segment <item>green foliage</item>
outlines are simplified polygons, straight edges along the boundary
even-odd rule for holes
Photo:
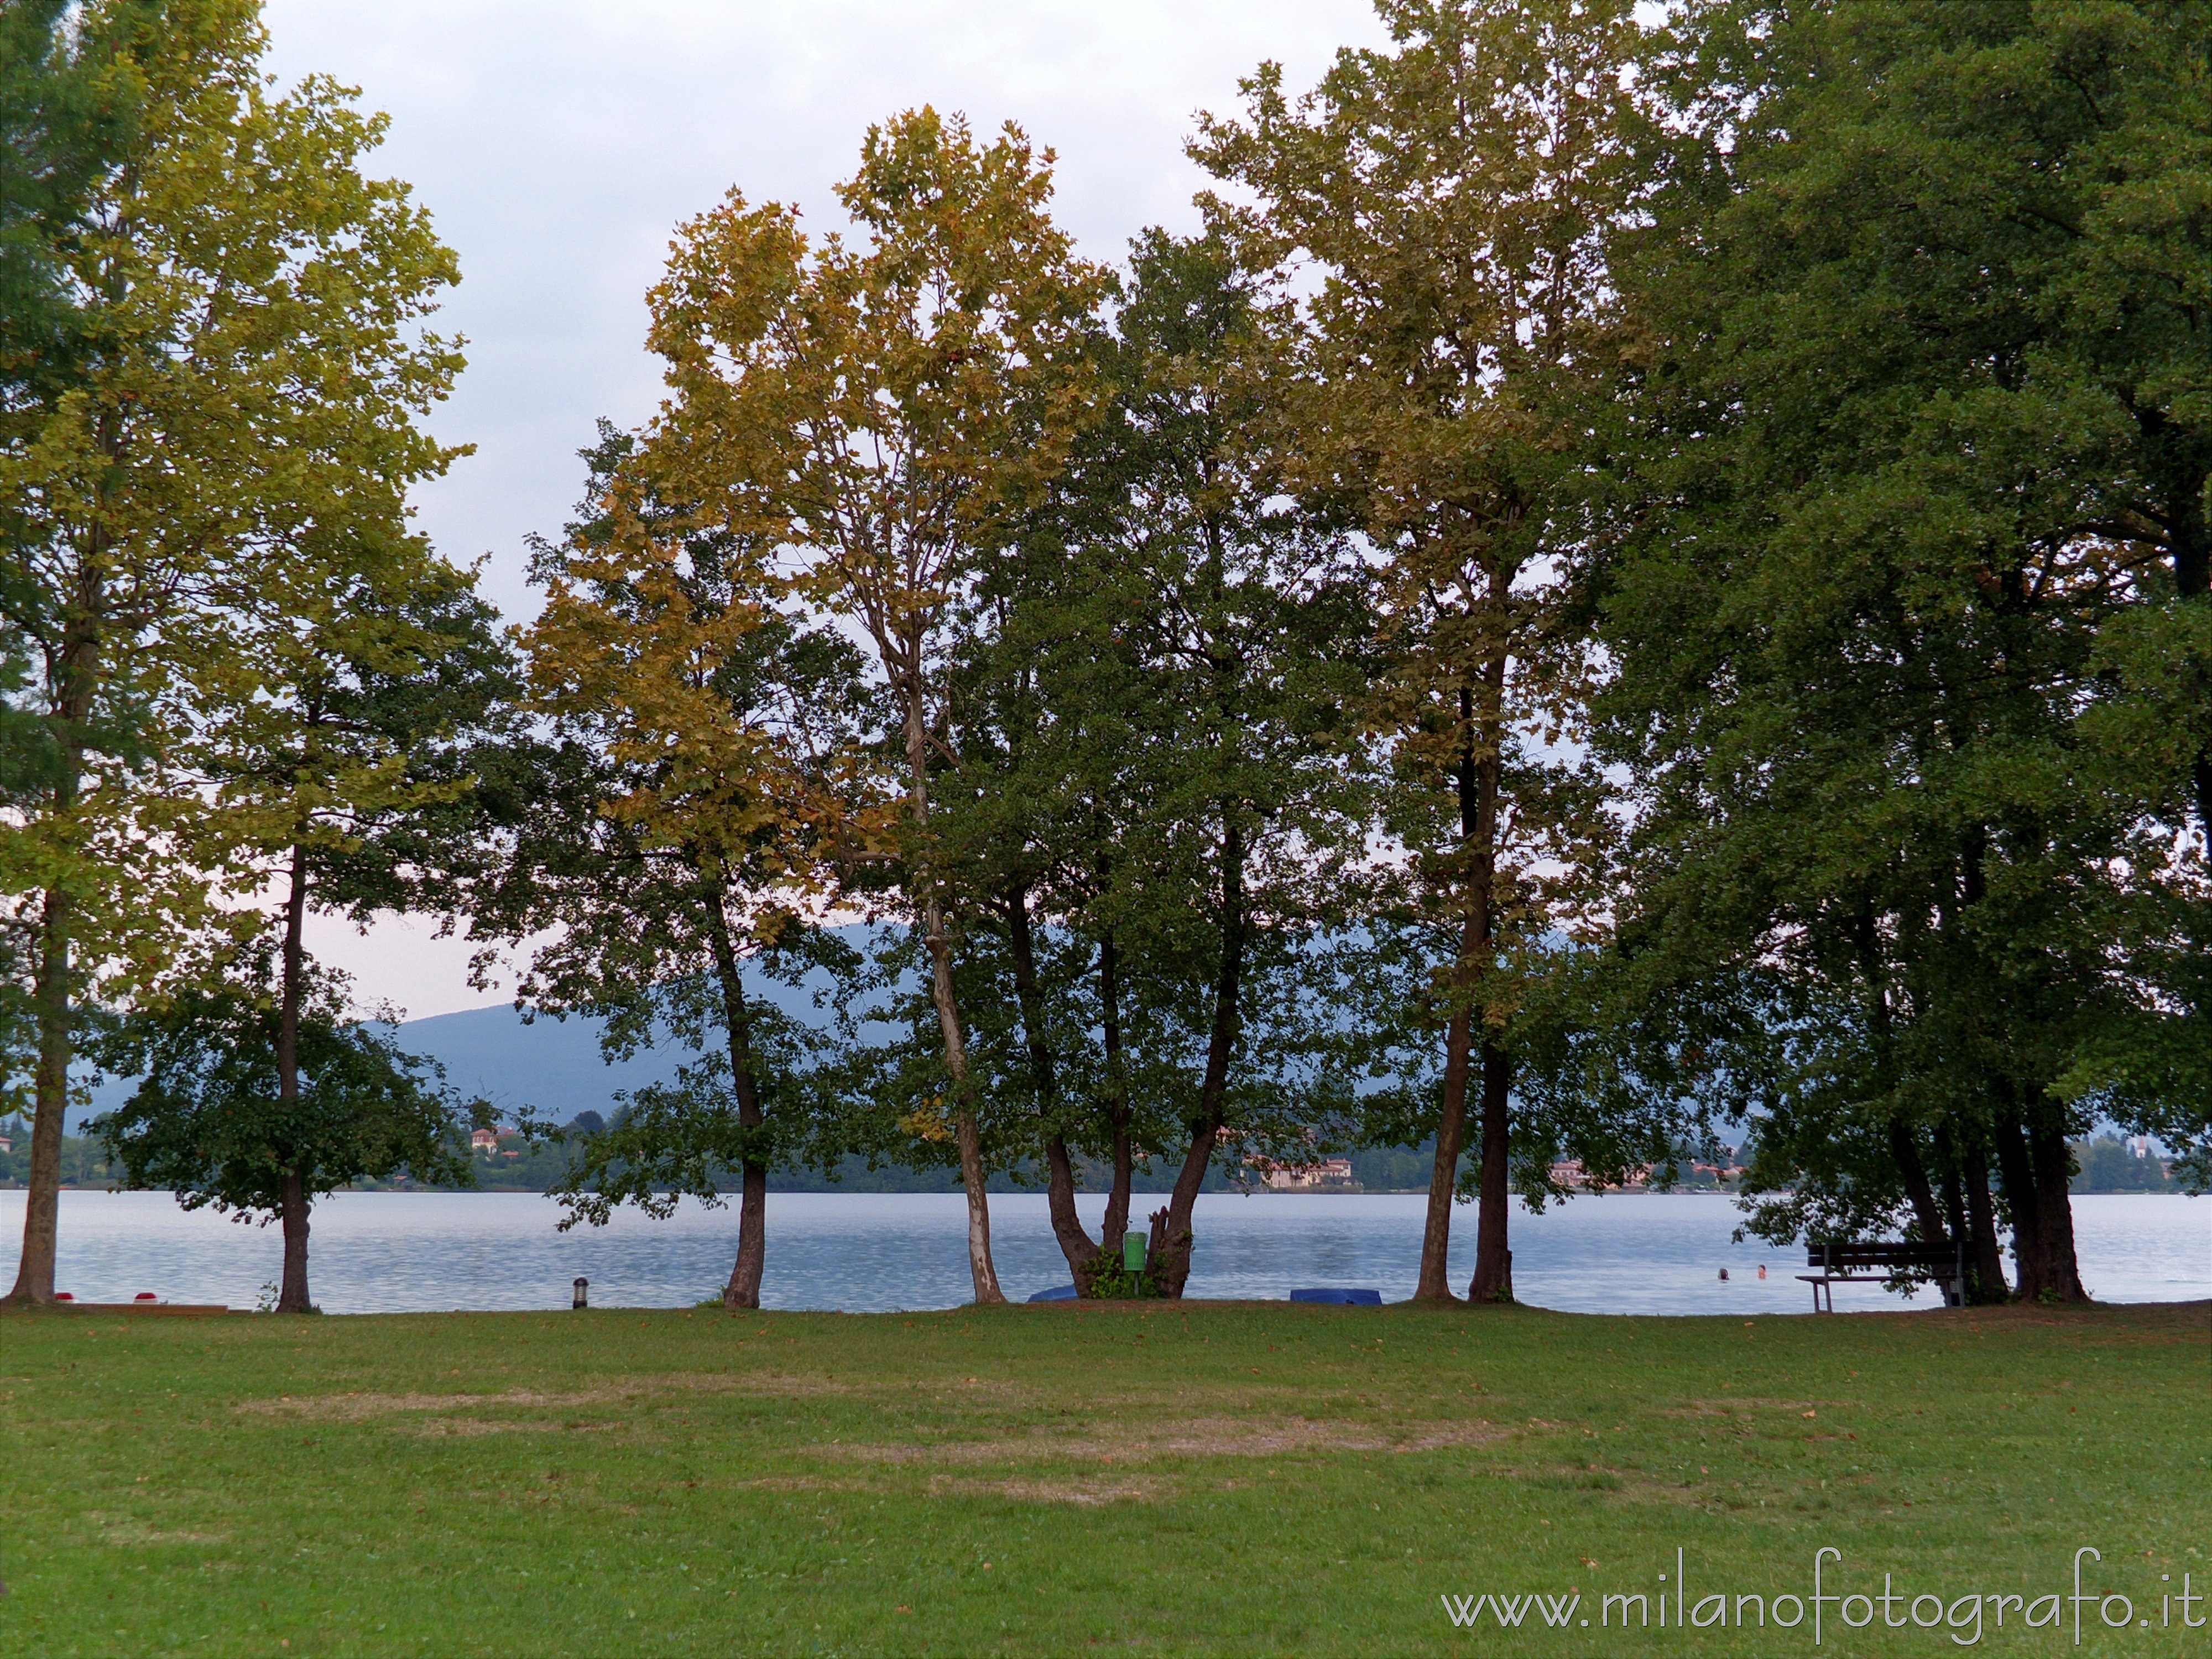
[[[288,864],[297,848],[309,908],[366,920],[376,912],[450,913],[486,859],[495,823],[477,769],[513,731],[521,689],[519,666],[492,606],[475,592],[475,574],[454,568],[419,544],[402,544],[384,558],[338,574],[312,608],[290,600],[261,635],[260,696],[209,711],[195,734],[202,763],[233,810],[261,819],[263,855]]]
[[[854,970],[854,951],[802,915],[824,883],[833,830],[856,786],[843,760],[864,706],[857,651],[837,633],[774,605],[775,592],[744,538],[696,519],[641,467],[635,441],[602,422],[578,517],[560,541],[533,544],[532,576],[549,589],[548,608],[528,639],[533,702],[544,723],[483,757],[487,795],[507,817],[506,860],[474,883],[471,926],[480,936],[553,935],[536,950],[520,997],[534,1013],[597,1017],[610,1060],[664,1042],[690,1054],[672,1083],[641,1091],[610,1128],[582,1137],[556,1191],[570,1206],[562,1225],[603,1222],[624,1201],[664,1216],[684,1193],[714,1205],[734,1172],[758,1176],[777,1161],[836,1161],[838,1097],[817,1080],[834,1031],[794,1021],[747,992],[747,976],[832,984]]]
[[[1692,7],[1655,56],[1674,131],[1650,227],[1626,239],[1619,269],[1648,349],[1614,430],[1619,518],[1583,567],[1616,677],[1598,703],[1598,750],[1624,776],[1635,836],[1624,868],[1614,1012],[1620,1073],[1698,1110],[1753,1116],[1771,1236],[1812,1225],[1943,1234],[1996,1165],[2028,1289],[2078,1293],[2063,1225],[2068,1141],[2100,1097],[2168,1128],[2203,1109],[2192,1071],[2205,1012],[2186,983],[2208,894],[2202,853],[2176,834],[2189,812],[2189,750],[2143,708],[2186,718],[2193,682],[2126,643],[2199,591],[2211,430],[2201,395],[2204,312],[2185,301],[2212,272],[2170,208],[2200,188],[2207,28],[2202,9],[2146,3],[2072,9],[1859,3],[1816,8]],[[2159,1060],[2124,1072],[2117,1051],[2170,1025]]]
[[[1158,1293],[1148,1268],[1132,1271],[1126,1267],[1117,1241],[1113,1248],[1101,1250],[1087,1265],[1087,1279],[1083,1287],[1083,1295],[1094,1299],[1125,1300],[1151,1297]]]
[[[1607,908],[1588,881],[1614,830],[1599,771],[1571,744],[1595,665],[1565,562],[1589,537],[1593,414],[1608,401],[1620,353],[1618,300],[1607,265],[1610,236],[1637,214],[1632,67],[1642,39],[1626,0],[1504,3],[1492,0],[1382,0],[1390,49],[1342,52],[1313,91],[1292,97],[1273,63],[1243,81],[1241,118],[1204,118],[1191,154],[1239,198],[1201,197],[1210,222],[1261,288],[1278,349],[1254,434],[1274,451],[1291,487],[1356,523],[1375,547],[1372,663],[1357,702],[1389,774],[1372,828],[1393,854],[1376,908],[1390,912],[1394,948],[1427,958],[1395,984],[1412,1000],[1396,1023],[1435,1027],[1443,1051],[1428,1125],[1455,1153],[1474,1105],[1486,1213],[1475,1278],[1493,1288],[1507,1271],[1503,1218],[1517,1129],[1511,1121],[1512,1022],[1534,973],[1551,964],[1545,935]],[[1449,1158],[1431,1203],[1420,1293],[1443,1297]]]
[[[94,228],[96,194],[135,137],[142,89],[126,63],[130,42],[155,15],[150,4],[118,9],[111,27],[79,27],[68,0],[20,0],[0,14],[0,383],[8,388],[3,405],[11,417],[62,391],[82,364],[92,297],[73,285],[65,249]]]
[[[1247,443],[1259,332],[1251,295],[1218,240],[1139,238],[1111,319],[1090,347],[1110,396],[1019,537],[982,564],[954,655],[957,718],[932,818],[949,874],[962,892],[960,986],[973,1039],[970,1065],[996,1154],[1086,1152],[1124,1170],[1133,1153],[1199,1165],[1297,1141],[1340,1094],[1325,999],[1332,937],[1352,912],[1370,782],[1351,706],[1361,684],[1369,582],[1343,526],[1282,501],[1277,477]]]
[[[490,1121],[489,1106],[459,1101],[438,1083],[436,1068],[403,1053],[375,1025],[347,1018],[339,986],[321,980],[301,1020],[299,1094],[288,1102],[278,1093],[276,1010],[264,957],[227,984],[185,990],[161,1005],[118,1016],[97,1043],[98,1063],[116,1076],[142,1079],[126,1103],[88,1126],[120,1164],[129,1187],[173,1190],[186,1209],[206,1206],[273,1219],[283,1208],[287,1179],[296,1180],[310,1196],[320,1196],[363,1177],[386,1179],[403,1171],[421,1185],[472,1185],[464,1131]]]
[[[564,1206],[562,1231],[583,1222],[603,1226],[625,1202],[657,1218],[666,1218],[686,1195],[716,1208],[744,1171],[835,1162],[848,1143],[837,1131],[842,1115],[832,1089],[837,1056],[830,1036],[762,999],[749,1002],[744,1043],[757,1115],[740,1113],[720,985],[710,976],[662,982],[620,1009],[624,1024],[649,1019],[653,1039],[682,1047],[696,1057],[680,1066],[672,1082],[643,1086],[628,1095],[611,1121],[596,1131],[577,1126],[552,1131],[549,1138],[572,1149],[565,1175],[549,1189]],[[794,984],[850,968],[851,949],[830,933],[793,929],[787,947],[754,960],[749,969]]]
[[[321,618],[351,579],[420,550],[405,528],[407,491],[453,459],[416,423],[450,387],[460,358],[422,323],[459,270],[403,185],[362,170],[384,128],[324,76],[281,92],[260,66],[266,42],[256,0],[95,0],[82,6],[10,5],[0,22],[0,769],[9,832],[0,837],[0,965],[27,975],[36,1032],[37,1143],[48,1160],[58,1141],[73,1048],[86,1007],[148,995],[174,977],[206,981],[224,954],[207,939],[251,931],[250,912],[222,901],[258,891],[272,840],[266,799],[224,799],[225,759],[198,746],[225,720],[251,723],[288,699],[280,637]],[[53,1168],[40,1163],[16,1292],[38,1300],[52,1293]]]

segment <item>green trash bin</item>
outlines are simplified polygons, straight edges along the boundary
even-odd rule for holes
[[[1122,1243],[1122,1254],[1125,1270],[1132,1273],[1141,1273],[1144,1270],[1146,1259],[1147,1238],[1146,1233],[1131,1231],[1125,1234]]]

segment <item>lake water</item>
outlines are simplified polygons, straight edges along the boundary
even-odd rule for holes
[[[556,1231],[559,1206],[533,1194],[339,1194],[318,1204],[313,1215],[309,1278],[315,1299],[329,1313],[566,1308],[574,1277],[587,1277],[595,1306],[682,1306],[720,1291],[735,1251],[736,1212],[689,1202],[665,1223],[626,1210],[608,1227]],[[1741,1214],[1725,1194],[1612,1194],[1577,1200],[1534,1217],[1517,1208],[1512,1223],[1515,1288],[1522,1302],[1568,1311],[1675,1315],[1811,1311],[1801,1250],[1729,1239]],[[771,1308],[868,1311],[952,1307],[970,1297],[960,1194],[770,1194],[764,1303]],[[1279,1298],[1299,1286],[1371,1286],[1393,1301],[1413,1292],[1425,1200],[1417,1195],[1208,1194],[1199,1200],[1191,1296]],[[171,1300],[252,1307],[281,1269],[278,1233],[181,1208],[165,1193],[64,1192],[57,1285],[86,1301],[126,1301],[145,1290]],[[2118,1303],[2212,1298],[2212,1201],[2173,1196],[2082,1196],[2074,1201],[2082,1275],[2093,1297]],[[1068,1280],[1040,1194],[993,1196],[994,1250],[1003,1287],[1013,1300]],[[1838,1310],[1934,1304],[1932,1290],[1908,1302],[1870,1284],[1835,1287]],[[1462,1292],[1473,1267],[1474,1211],[1464,1206],[1455,1215],[1451,1279]],[[0,1239],[20,1241],[25,1194],[0,1191]],[[1095,1232],[1104,1200],[1087,1194],[1080,1206]]]

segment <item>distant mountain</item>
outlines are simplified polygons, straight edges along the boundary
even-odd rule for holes
[[[528,1023],[513,1006],[503,1005],[409,1021],[399,1027],[397,1040],[403,1051],[437,1061],[445,1067],[447,1084],[465,1097],[483,1097],[507,1120],[530,1107],[540,1119],[562,1124],[586,1109],[611,1117],[616,1093],[670,1079],[690,1052],[672,1045],[646,1050],[633,1060],[607,1065],[599,1047],[602,1022],[577,1017],[560,1020],[543,1015]],[[798,1019],[813,1023],[824,1018],[807,994],[754,975],[748,978],[747,998],[765,1000]]]
[[[528,1023],[512,1006],[501,1005],[410,1021],[398,1027],[396,1040],[403,1051],[436,1061],[445,1068],[445,1083],[465,1097],[483,1097],[508,1121],[529,1108],[538,1118],[564,1123],[587,1109],[610,1117],[616,1108],[615,1093],[672,1079],[682,1055],[668,1049],[649,1049],[630,1060],[605,1064],[599,1048],[600,1021],[573,1017],[564,1020],[542,1016]]]

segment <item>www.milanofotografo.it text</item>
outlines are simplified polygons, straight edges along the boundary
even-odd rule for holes
[[[2212,1621],[2190,1571],[2123,1584],[2100,1570],[2104,1558],[2097,1548],[2084,1545],[2074,1553],[2070,1582],[2042,1594],[1895,1586],[1895,1573],[1882,1572],[1880,1590],[1846,1570],[1841,1550],[1826,1546],[1814,1552],[1806,1594],[1737,1593],[1687,1583],[1686,1552],[1678,1549],[1672,1572],[1657,1573],[1650,1589],[1619,1592],[1480,1591],[1441,1595],[1443,1610],[1452,1626],[1552,1629],[1777,1629],[1799,1632],[1814,1647],[1840,1633],[1875,1626],[1937,1631],[1961,1647],[1978,1644],[1987,1634],[2020,1627],[2069,1630],[2075,1644],[2131,1631],[2204,1627]]]

